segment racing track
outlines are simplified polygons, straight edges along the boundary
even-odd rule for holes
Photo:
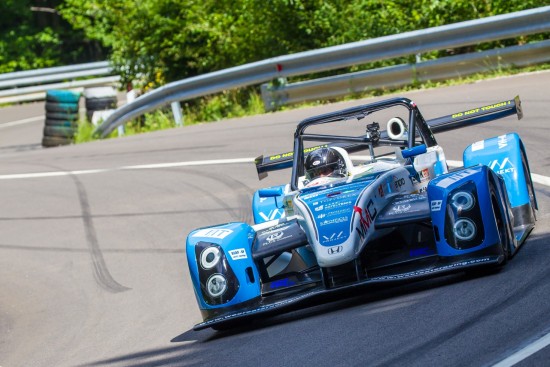
[[[491,366],[550,333],[550,186],[535,184],[539,207],[537,227],[517,256],[501,272],[478,278],[456,275],[362,294],[248,324],[235,332],[191,331],[192,326],[200,320],[186,266],[184,251],[185,234],[196,227],[236,220],[250,220],[250,197],[255,189],[288,180],[289,172],[276,173],[259,183],[253,165],[248,163],[153,166],[162,163],[203,161],[251,157],[291,150],[292,134],[297,121],[311,115],[360,103],[356,101],[310,109],[302,109],[75,146],[40,149],[41,125],[42,104],[1,109],[0,124],[0,366],[315,366]],[[520,122],[511,118],[437,135],[449,160],[462,160],[461,152],[470,142],[516,130],[525,142],[533,173],[550,177],[548,94],[550,71],[465,85],[403,94],[417,102],[427,119],[520,96],[526,117]],[[516,365],[539,366],[550,364],[550,347],[546,347]],[[24,120],[19,124],[4,123]]]

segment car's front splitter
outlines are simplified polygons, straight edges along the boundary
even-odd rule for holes
[[[281,297],[274,296],[262,297],[240,309],[233,309],[223,314],[207,320],[194,326],[193,330],[201,330],[210,327],[215,327],[230,323],[233,325],[236,321],[276,313],[281,313],[283,310],[296,307],[321,295],[325,297],[341,292],[349,291],[356,288],[386,283],[393,283],[413,280],[431,277],[460,271],[467,268],[484,267],[491,265],[498,265],[504,262],[503,255],[492,255],[438,264],[430,267],[408,272],[379,276],[367,279],[335,288],[327,289],[321,286],[317,286],[313,288],[309,288],[300,293],[295,293],[291,296],[281,299]]]

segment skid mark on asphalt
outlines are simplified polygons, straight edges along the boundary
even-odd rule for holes
[[[238,202],[243,204],[238,207],[238,211],[234,210],[222,200],[218,199],[212,192],[201,189],[202,188],[194,187],[198,190],[201,190],[204,194],[212,198],[230,212],[235,220],[242,222],[247,222],[251,221],[251,214],[250,209],[252,205],[251,198],[255,192],[251,188],[242,182],[227,175],[221,176],[217,173],[213,172],[203,172],[196,170],[187,170],[186,174],[190,173],[203,178],[209,178],[226,186],[233,192],[237,194]]]
[[[86,238],[92,260],[94,273],[94,277],[98,285],[110,292],[117,293],[131,289],[120,284],[113,278],[108,269],[102,254],[97,238],[97,236],[93,222],[89,203],[85,188],[81,181],[76,176],[72,175],[71,177],[75,183],[77,190],[82,213],[82,218],[86,235]]]

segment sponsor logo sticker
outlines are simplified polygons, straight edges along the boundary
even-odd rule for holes
[[[479,151],[479,150],[483,150],[485,147],[485,141],[479,141],[472,144],[472,152]]]
[[[230,250],[229,253],[232,260],[236,260],[247,259],[247,254],[245,249],[244,248],[240,248],[238,249]]]
[[[233,233],[233,231],[228,229],[216,228],[209,228],[207,229],[203,229],[195,232],[192,236],[193,237],[201,237],[210,238],[223,239],[229,235]]]
[[[441,209],[442,204],[442,200],[432,200],[431,203],[431,211],[440,211]]]

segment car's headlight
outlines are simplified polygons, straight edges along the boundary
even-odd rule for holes
[[[211,297],[219,297],[224,294],[227,289],[227,282],[226,277],[221,274],[217,273],[213,274],[208,278],[206,286],[207,291]]]
[[[200,256],[200,266],[207,270],[212,268],[217,265],[221,258],[221,252],[219,248],[215,246],[212,246],[207,248],[203,250]]]
[[[467,211],[473,208],[475,204],[475,199],[471,192],[465,191],[458,191],[452,195],[451,200],[451,204],[459,211]]]
[[[453,228],[455,237],[462,241],[469,241],[473,239],[476,235],[476,227],[475,223],[471,220],[467,218],[461,218],[456,221]]]

